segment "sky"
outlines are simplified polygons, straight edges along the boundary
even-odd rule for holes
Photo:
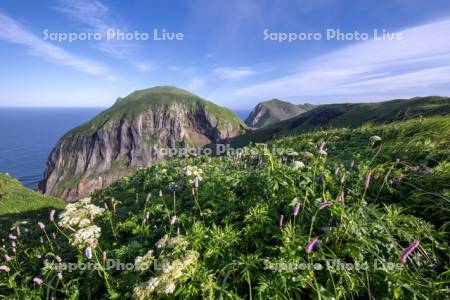
[[[2,0],[0,7],[0,106],[39,107],[107,107],[113,104],[118,97],[123,97],[136,90],[163,85],[171,85],[186,89],[206,99],[233,109],[250,109],[258,102],[275,98],[297,103],[367,102],[432,95],[450,95],[450,2],[446,0],[369,0],[361,1],[339,0],[185,0],[136,0],[132,1],[114,0],[50,0],[44,1]],[[110,32],[130,33],[129,39],[121,35],[112,36]],[[167,33],[165,41],[155,39],[154,30],[161,40],[163,31]],[[61,39],[69,34],[73,37],[71,41]],[[375,40],[374,29],[379,33]]]

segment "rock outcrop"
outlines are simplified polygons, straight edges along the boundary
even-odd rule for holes
[[[70,131],[59,140],[49,156],[43,180],[39,183],[38,188],[47,195],[60,197],[69,202],[75,201],[97,189],[103,188],[133,171],[167,158],[167,149],[182,148],[197,148],[212,143],[219,143],[242,133],[246,127],[239,118],[227,109],[218,106],[184,90],[171,87],[157,87],[149,89],[137,91],[124,98],[119,98],[113,106],[90,121]]]
[[[271,100],[259,103],[252,111],[248,117],[245,122],[248,126],[256,128],[260,128],[268,126],[284,120],[292,118],[297,116],[303,113],[307,110],[301,106],[294,105],[294,104],[276,99]]]

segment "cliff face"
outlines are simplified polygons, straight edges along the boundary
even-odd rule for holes
[[[183,90],[167,87],[159,87],[136,92],[125,98],[118,100],[115,105],[87,123],[69,132],[59,140],[50,155],[45,172],[43,181],[39,184],[38,188],[47,195],[57,196],[69,201],[75,201],[97,189],[103,188],[120,178],[139,168],[144,167],[157,161],[168,158],[162,149],[200,147],[210,143],[217,143],[242,133],[245,128],[239,118],[226,109],[213,104]]]
[[[245,122],[248,126],[256,128],[260,128],[268,126],[287,119],[292,118],[301,114],[307,111],[301,107],[288,102],[282,101],[277,99],[273,99],[273,100],[262,102],[257,105],[252,111],[248,117]]]

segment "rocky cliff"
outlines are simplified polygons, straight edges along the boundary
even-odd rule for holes
[[[47,164],[43,181],[39,183],[38,188],[47,195],[57,196],[69,201],[74,201],[89,194],[93,191],[107,186],[118,179],[141,167],[144,167],[157,161],[169,158],[161,149],[186,148],[197,148],[210,143],[218,143],[242,133],[246,129],[241,120],[230,111],[218,106],[184,90],[172,87],[156,87],[150,89],[137,91],[124,98],[119,98],[113,106],[85,124],[70,131],[59,140],[50,155]]]
[[[252,111],[248,117],[245,122],[248,126],[256,128],[260,128],[268,126],[287,119],[292,118],[299,115],[303,113],[307,110],[301,107],[288,102],[283,101],[276,99],[271,100],[259,103]]]

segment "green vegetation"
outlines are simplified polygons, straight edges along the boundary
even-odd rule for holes
[[[13,223],[20,219],[24,221],[31,221],[40,218],[44,215],[47,215],[52,208],[64,208],[64,203],[62,200],[44,196],[37,192],[32,191],[25,187],[17,180],[5,174],[0,173],[0,233],[3,237],[8,232]]]
[[[138,114],[151,109],[157,109],[161,110],[169,107],[175,104],[183,105],[193,110],[200,106],[204,107],[207,112],[221,121],[218,126],[226,126],[227,123],[244,125],[241,119],[231,111],[225,108],[203,99],[185,90],[169,86],[160,86],[134,92],[124,98],[119,98],[112,107],[104,111],[88,122],[68,132],[65,137],[77,134],[91,134],[102,128],[105,123],[110,120],[115,120],[125,118],[130,118]]]
[[[446,97],[441,97],[434,96],[430,97],[418,97],[407,100],[394,100],[385,102],[373,103],[332,104],[319,106],[301,115],[249,133],[239,136],[234,139],[234,146],[240,146],[245,145],[251,142],[265,142],[274,138],[292,134],[296,134],[309,131],[336,128],[355,128],[368,123],[381,124],[421,117],[440,115],[445,115],[450,113],[450,98]]]
[[[201,298],[254,299],[446,299],[450,293],[449,224],[450,116],[438,116],[379,125],[370,124],[354,129],[335,129],[298,134],[293,131],[285,131],[290,135],[263,145],[248,147],[242,154],[217,157],[203,156],[162,162],[122,179],[108,188],[95,193],[92,198],[67,207],[59,223],[43,218],[44,230],[34,225],[22,225],[30,231],[17,238],[16,255],[9,242],[3,250],[12,260],[1,262],[10,272],[0,271],[0,295],[16,298],[124,299],[133,297],[139,299],[166,298],[197,299]],[[58,269],[58,261],[65,263],[92,263],[96,268],[69,271]],[[405,118],[405,111],[399,116],[378,110],[376,124]],[[108,269],[104,258],[134,264],[134,269]],[[432,98],[423,105],[434,111]],[[355,127],[366,118],[362,118],[352,123]],[[56,239],[44,239],[54,233]],[[315,113],[309,115],[308,120],[314,120]],[[415,109],[411,106],[406,117]]]

